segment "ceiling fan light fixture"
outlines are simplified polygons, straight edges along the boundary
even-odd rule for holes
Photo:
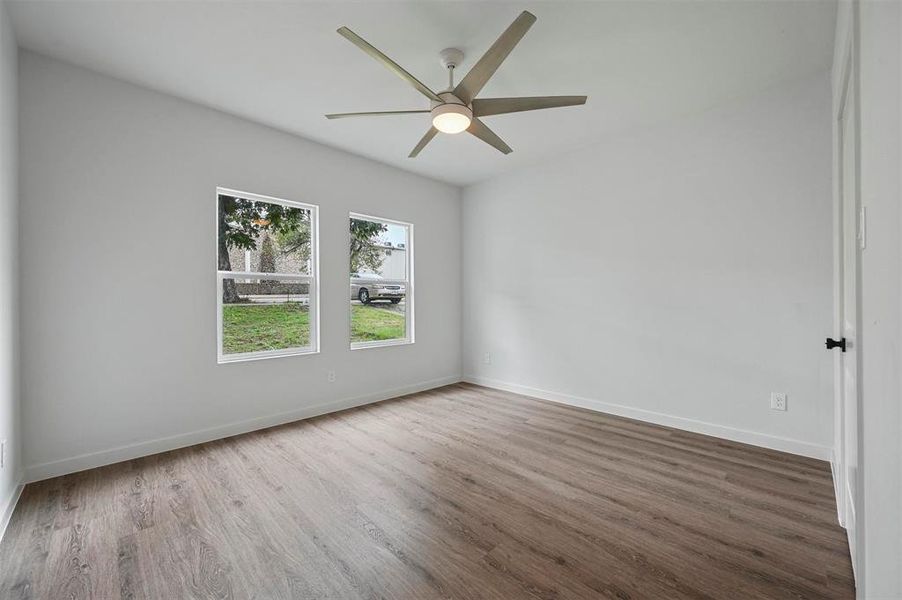
[[[433,126],[438,130],[444,133],[455,134],[463,132],[470,126],[473,116],[472,112],[469,107],[461,104],[449,103],[438,105],[432,110]]]
[[[483,122],[482,117],[504,114],[586,104],[586,96],[556,96],[485,98],[477,97],[502,63],[536,21],[536,16],[527,11],[523,11],[473,66],[459,83],[454,84],[454,71],[463,61],[463,52],[455,48],[446,48],[440,52],[440,61],[448,75],[448,88],[436,93],[371,44],[346,27],[338,28],[338,33],[403,80],[430,100],[430,108],[422,110],[403,110],[326,114],[327,119],[367,116],[391,116],[422,113],[431,113],[432,125],[409,154],[408,158],[414,158],[440,133],[457,134],[465,131],[506,155],[513,150]]]

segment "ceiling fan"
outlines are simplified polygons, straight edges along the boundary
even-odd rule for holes
[[[524,10],[502,34],[456,86],[454,84],[454,69],[463,60],[463,53],[453,47],[440,52],[441,62],[449,72],[449,85],[447,89],[436,93],[380,51],[346,27],[339,28],[337,32],[406,81],[431,101],[431,109],[326,114],[328,119],[364,116],[376,116],[432,113],[432,126],[410,153],[408,157],[416,157],[438,132],[454,134],[466,131],[506,154],[513,151],[504,141],[481,121],[479,117],[517,112],[585,104],[587,96],[559,96],[492,98],[481,99],[476,97],[504,60],[535,22],[537,17]]]

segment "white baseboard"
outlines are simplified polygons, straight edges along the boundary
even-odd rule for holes
[[[515,384],[478,376],[465,375],[463,381],[492,388],[586,409],[702,434],[827,461],[831,459],[831,448],[802,441],[755,432],[642,409],[609,403],[595,399],[581,397]]]
[[[308,406],[294,410],[220,426],[88,453],[65,459],[26,466],[24,480],[28,483],[128,460],[207,442],[363,405],[460,382],[461,376],[449,376],[443,378],[412,384],[375,393]]]
[[[24,484],[20,482],[13,488],[12,492],[0,510],[0,541],[1,543],[11,518],[18,501],[24,488]]]

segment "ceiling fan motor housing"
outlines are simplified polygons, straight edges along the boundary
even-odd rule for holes
[[[431,107],[432,109],[449,104],[463,106],[469,108],[469,105],[456,96],[451,92],[440,92],[437,94],[442,100],[442,102],[431,101]]]

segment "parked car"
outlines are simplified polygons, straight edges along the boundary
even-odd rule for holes
[[[358,300],[363,304],[368,304],[375,300],[388,300],[393,304],[397,304],[404,298],[406,291],[404,284],[385,280],[380,276],[375,274],[361,273],[352,273],[350,282],[351,298]]]

